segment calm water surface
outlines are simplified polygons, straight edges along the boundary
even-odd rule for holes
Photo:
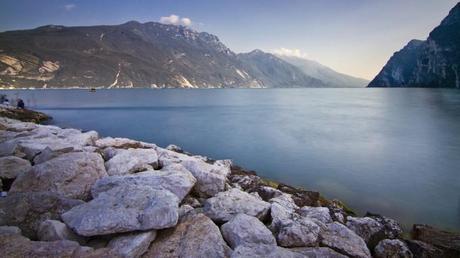
[[[127,137],[155,143],[163,147],[173,142],[188,151],[220,159],[231,158],[238,164],[257,171],[262,176],[318,191],[331,198],[339,198],[361,213],[370,211],[397,218],[407,226],[413,223],[426,223],[453,230],[460,231],[460,90],[414,89],[314,89],[214,90],[162,90],[134,89],[128,90],[98,90],[95,94],[85,90],[63,90],[5,91],[10,96],[19,95],[28,105],[52,115],[57,126],[99,130],[101,135]]]

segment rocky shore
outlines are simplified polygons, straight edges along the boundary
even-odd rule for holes
[[[359,218],[338,201],[324,199],[317,193],[266,180],[233,164],[230,160],[215,160],[185,152],[173,145],[164,148],[148,143],[122,138],[100,137],[96,131],[81,132],[80,130],[33,123],[43,121],[41,112],[10,110],[0,110],[0,185],[3,191],[0,200],[0,247],[1,257],[251,257],[460,257],[460,235],[443,231],[424,225],[414,225],[411,239],[404,237],[399,223],[393,219],[369,213]],[[27,122],[16,120],[26,117]]]

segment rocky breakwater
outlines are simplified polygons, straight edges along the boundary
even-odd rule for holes
[[[100,138],[96,131],[82,132],[75,129],[63,129],[55,126],[43,125],[0,117],[0,175],[3,191],[0,200],[0,248],[2,257],[249,257],[452,257],[459,254],[459,236],[418,225],[414,239],[402,239],[400,225],[390,218],[369,214],[364,217],[356,217],[339,202],[324,200],[318,193],[299,189],[265,180],[232,164],[229,160],[214,160],[185,153],[176,146],[161,148],[153,144],[121,138]]]

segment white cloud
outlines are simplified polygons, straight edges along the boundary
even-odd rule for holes
[[[76,5],[74,4],[66,4],[65,6],[64,4],[64,8],[66,11],[70,11],[76,7]]]
[[[273,53],[281,56],[291,56],[301,58],[308,58],[308,54],[305,53],[299,49],[291,49],[285,48],[281,47],[283,48],[275,49],[271,52]]]
[[[182,17],[182,18],[177,15],[173,14],[169,15],[171,16],[165,16],[160,18],[160,22],[165,24],[180,25],[187,26],[191,26],[192,22],[192,21],[190,18],[186,17]]]

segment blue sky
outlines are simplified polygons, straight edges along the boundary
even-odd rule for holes
[[[370,79],[374,77],[394,52],[400,49],[411,39],[425,39],[430,31],[447,15],[449,10],[459,1],[455,0],[297,0],[166,0],[162,1],[150,0],[72,0],[0,0],[0,31],[31,28],[47,24],[80,25],[119,24],[130,20],[147,21],[160,21],[161,17],[178,16],[178,23],[185,17],[192,28],[216,34],[228,47],[237,52],[246,52],[257,48],[267,51],[280,51],[313,59],[344,73]],[[162,19],[170,22],[176,19]]]

